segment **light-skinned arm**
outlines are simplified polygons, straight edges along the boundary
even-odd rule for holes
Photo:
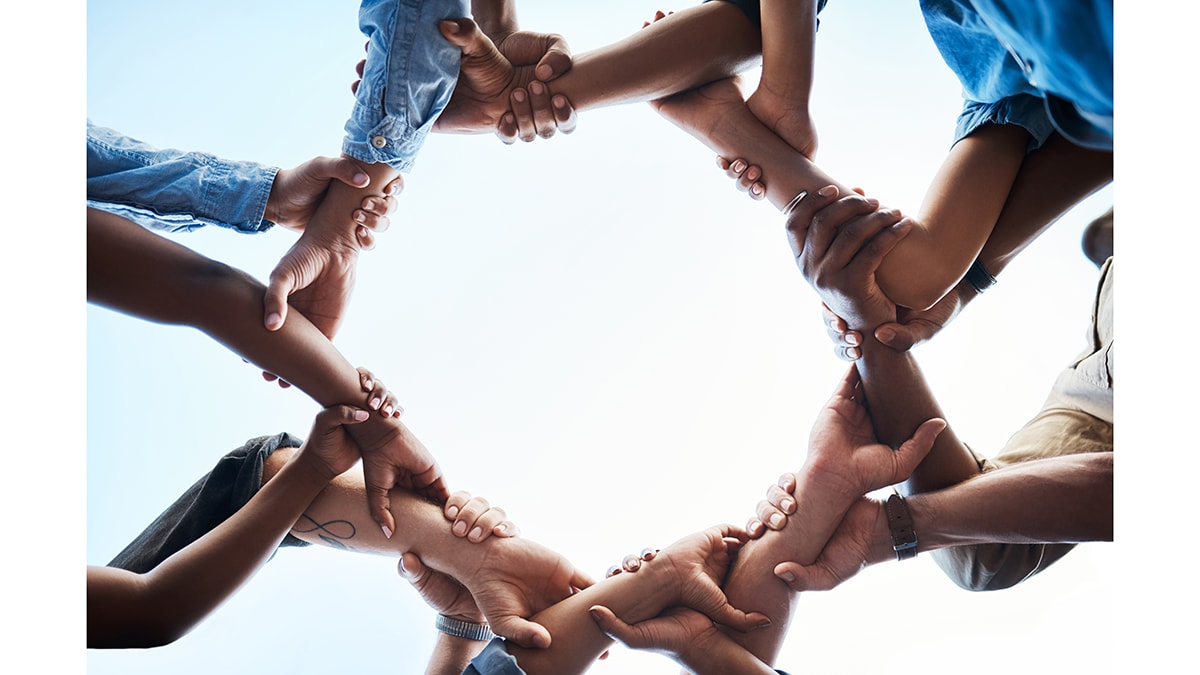
[[[813,83],[815,51],[817,0],[763,0],[760,4],[762,31],[762,74],[755,92],[748,98],[747,105],[759,120],[794,149],[809,159],[814,159],[817,147],[817,133],[810,116],[809,104]]]
[[[168,644],[185,635],[252,576],[266,562],[296,520],[333,477],[349,469],[358,459],[358,450],[346,436],[342,424],[360,424],[369,417],[368,411],[339,405],[318,413],[310,437],[269,483],[232,517],[143,575],[112,567],[88,567],[87,577],[88,648],[156,647]]]
[[[278,331],[267,331],[260,323],[263,285],[243,272],[208,258],[110,213],[88,209],[88,301],[150,321],[195,327],[257,366],[280,376],[326,407],[337,404],[358,405],[363,397],[361,376],[316,327],[300,314]],[[378,414],[350,432],[360,449],[372,512],[386,533],[396,529],[387,507],[388,491],[395,486],[408,487],[440,502],[449,496],[439,466],[420,441],[393,415]]]

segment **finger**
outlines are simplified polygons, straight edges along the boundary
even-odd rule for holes
[[[909,324],[890,323],[879,326],[875,332],[875,337],[883,344],[896,351],[907,351],[917,344],[929,339],[935,331],[932,325],[923,321],[917,321]]]
[[[774,571],[775,576],[785,583],[790,590],[797,592],[805,591],[830,590],[833,585],[816,583],[815,575],[809,574],[809,569],[794,562],[786,561],[775,566]]]
[[[769,500],[760,500],[756,507],[756,513],[757,519],[769,529],[777,531],[782,529],[787,523],[787,515]]]
[[[504,616],[495,621],[489,621],[491,628],[495,634],[513,641],[521,647],[544,649],[549,647],[551,643],[551,637],[549,632],[544,626],[516,616]]]
[[[369,185],[370,179],[367,173],[352,159],[345,157],[332,158],[320,157],[313,160],[312,167],[315,175],[325,179],[336,179],[351,187],[362,188]]]
[[[570,583],[572,587],[581,590],[588,588],[593,585],[594,585],[595,581],[590,575],[580,570],[576,569],[573,573]]]
[[[376,244],[376,240],[374,235],[371,230],[364,226],[359,225],[355,229],[355,237],[361,249],[368,251],[373,250]]]
[[[390,490],[397,485],[398,472],[396,467],[388,463],[375,461],[369,462],[363,461],[363,470],[370,515],[380,527],[386,538],[390,539],[395,529],[395,521],[390,509]]]
[[[810,232],[814,214],[835,201],[838,194],[836,186],[829,185],[822,188],[815,193],[807,195],[794,207],[785,220],[785,226],[794,257],[799,261],[805,261],[805,266],[814,259],[820,260],[832,239],[831,233],[824,232],[817,236]]]
[[[735,158],[729,165],[726,171],[726,175],[730,178],[736,180],[740,179],[742,174],[748,167],[748,163],[744,160],[740,158]]]
[[[384,187],[383,192],[388,198],[387,213],[389,213],[395,208],[395,199],[390,199],[400,195],[404,190],[405,186],[402,173],[398,175],[393,179]]]
[[[537,136],[545,139],[553,137],[557,130],[554,117],[551,108],[549,92],[546,86],[542,82],[534,81],[529,84],[527,89],[532,115],[532,120]]]
[[[515,88],[510,95],[510,108],[515,117],[517,125],[517,137],[524,142],[532,142],[536,137],[536,127],[534,122],[532,109],[527,92],[522,88]]]
[[[902,217],[897,210],[884,208],[854,219],[841,228],[834,243],[830,248],[829,254],[836,261],[842,261],[845,266],[858,270],[864,275],[872,273],[879,267],[883,260],[899,241],[911,231],[911,221]]]
[[[282,271],[278,266],[271,274],[268,287],[264,297],[264,324],[267,330],[275,331],[281,328],[286,320],[288,309],[287,297],[295,290],[295,279],[290,271]]]
[[[778,486],[790,494],[794,494],[795,488],[797,484],[797,478],[795,474],[791,472],[788,472],[781,475],[776,484]]]
[[[791,493],[776,485],[769,487],[767,495],[767,501],[776,509],[785,515],[789,516],[795,514],[796,503],[794,498]]]
[[[466,491],[456,491],[450,495],[443,506],[444,516],[450,521],[456,520],[463,506],[469,502],[473,495]]]
[[[276,375],[267,371],[262,371],[262,375],[263,379],[267,382],[274,382],[280,378]]]
[[[946,421],[940,418],[933,418],[922,423],[914,433],[912,437],[901,444],[893,456],[897,468],[890,483],[896,483],[904,481],[910,477],[912,472],[930,452],[937,438],[948,426]]]
[[[604,633],[613,639],[632,649],[640,649],[650,646],[649,637],[644,626],[627,624],[606,607],[597,605],[589,608],[589,614]]]
[[[418,556],[410,552],[404,552],[397,564],[399,574],[404,578],[418,590],[418,592],[422,591],[432,573],[430,569],[423,565]]]
[[[761,520],[756,517],[753,517],[747,521],[746,529],[752,539],[757,539],[767,532],[768,530]]]
[[[555,124],[559,132],[566,134],[571,134],[576,130],[578,121],[576,112],[567,96],[561,94],[557,94],[552,97],[552,105]]]
[[[740,181],[751,198],[757,201],[763,199],[766,193],[765,184],[760,180],[762,176],[762,171],[760,167],[756,165],[750,165],[741,177]]]
[[[473,497],[463,505],[456,516],[451,529],[454,535],[461,538],[467,536],[472,530],[476,522],[484,512],[486,512],[490,506],[486,499],[479,497]]]
[[[550,81],[569,71],[572,66],[572,59],[570,49],[565,39],[561,35],[549,34],[546,38],[546,52],[539,61],[534,71],[537,78],[544,82]]]
[[[506,519],[492,527],[492,532],[496,537],[507,538],[516,537],[520,535],[520,531],[518,526],[510,520]]]
[[[467,535],[468,540],[474,543],[478,543],[484,540],[493,534],[498,526],[507,521],[507,516],[504,510],[499,507],[492,507],[482,513],[474,523]]]
[[[357,222],[380,232],[385,231],[390,223],[388,216],[396,203],[395,197],[386,196],[382,197],[373,195],[363,199],[357,212],[364,214],[364,218],[356,218]],[[367,216],[374,220],[368,220]]]
[[[414,492],[438,505],[444,504],[450,494],[439,467],[436,465],[414,477]]]
[[[731,166],[732,162],[723,156],[717,155],[716,160],[717,166],[723,171],[728,172]]]
[[[517,140],[519,130],[515,116],[511,111],[503,113],[497,125],[496,134],[499,139],[507,145],[511,145]]]

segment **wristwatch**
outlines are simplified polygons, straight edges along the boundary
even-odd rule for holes
[[[913,558],[917,555],[918,543],[910,511],[904,498],[898,494],[891,494],[884,505],[894,550],[898,560]]]

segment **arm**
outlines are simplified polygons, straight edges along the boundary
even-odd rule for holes
[[[351,467],[357,458],[357,451],[346,437],[341,425],[361,423],[370,416],[366,411],[340,406],[322,411],[315,421],[312,436],[279,471],[275,478],[230,518],[142,575],[113,567],[89,567],[87,576],[88,648],[154,647],[171,643],[191,630],[247,580],[268,559],[296,519],[333,476]]]
[[[722,2],[711,2],[680,11],[613,44],[575,56],[571,69],[548,85],[551,95],[564,95],[578,111],[618,104],[651,100],[732,75],[758,60],[760,39],[758,31],[737,6]],[[473,22],[465,20],[443,23],[446,39],[463,49],[463,75],[451,101],[437,122],[436,130],[451,133],[480,133],[494,130],[502,115],[509,110],[512,91],[527,86],[534,78],[533,66],[515,66],[498,52]]]
[[[907,501],[912,515],[920,553],[964,545],[1020,546],[1037,543],[1060,544],[1113,540],[1113,454],[1106,451],[1026,461],[994,470],[945,489],[910,496]],[[782,564],[775,571],[794,591],[832,589],[869,565],[896,559],[881,502],[865,497],[856,503],[814,565]],[[775,507],[769,507],[759,515],[769,518]]]
[[[785,637],[796,597],[774,575],[775,567],[785,561],[815,561],[846,513],[860,496],[904,479],[922,461],[946,424],[940,419],[930,419],[922,424],[895,450],[876,441],[857,372],[851,367],[814,424],[804,465],[798,473],[791,512],[802,514],[789,520],[786,528],[769,531],[762,538],[749,542],[741,552],[724,587],[730,601],[737,606],[753,607],[767,615],[772,622],[768,628],[744,634],[731,634],[732,639],[767,664],[773,664]]]
[[[760,121],[798,152],[810,159],[814,157],[817,145],[816,132],[809,115],[809,98],[812,90],[818,6],[824,3],[817,0],[761,0],[761,13],[763,68],[758,87],[747,101],[748,107]]]
[[[244,273],[214,261],[112,214],[88,209],[88,301],[155,322],[192,326],[201,330],[256,365],[285,379],[326,407],[336,404],[357,405],[362,397],[360,374],[312,324],[299,315],[277,332],[264,331],[259,321],[263,286]],[[427,450],[397,418],[380,414],[350,431],[362,453],[364,473],[377,522],[389,532],[396,528],[387,509],[388,490],[396,485],[410,487],[442,502],[448,497],[439,466]]]

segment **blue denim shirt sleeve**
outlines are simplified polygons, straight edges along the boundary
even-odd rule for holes
[[[1018,125],[1030,133],[1031,137],[1025,152],[1031,152],[1041,146],[1056,129],[1047,113],[1044,99],[1028,94],[1019,94],[990,103],[967,100],[958,118],[954,141],[956,143],[980,127],[987,123]]]
[[[410,170],[435,121],[450,100],[459,72],[461,51],[441,35],[437,23],[443,19],[471,16],[466,0],[363,0],[359,15],[360,29],[368,39],[368,53],[351,116],[345,125],[344,153],[363,162],[387,164],[401,172]]]
[[[259,233],[274,225],[263,218],[277,168],[249,162],[224,160],[205,153],[161,150],[109,128],[98,126],[87,120],[87,194],[88,206],[118,213],[146,227],[171,231],[188,231],[208,225],[216,225],[247,233]]]
[[[526,675],[524,670],[520,668],[515,658],[508,653],[503,638],[496,637],[470,662],[467,668],[463,671],[462,675]]]

